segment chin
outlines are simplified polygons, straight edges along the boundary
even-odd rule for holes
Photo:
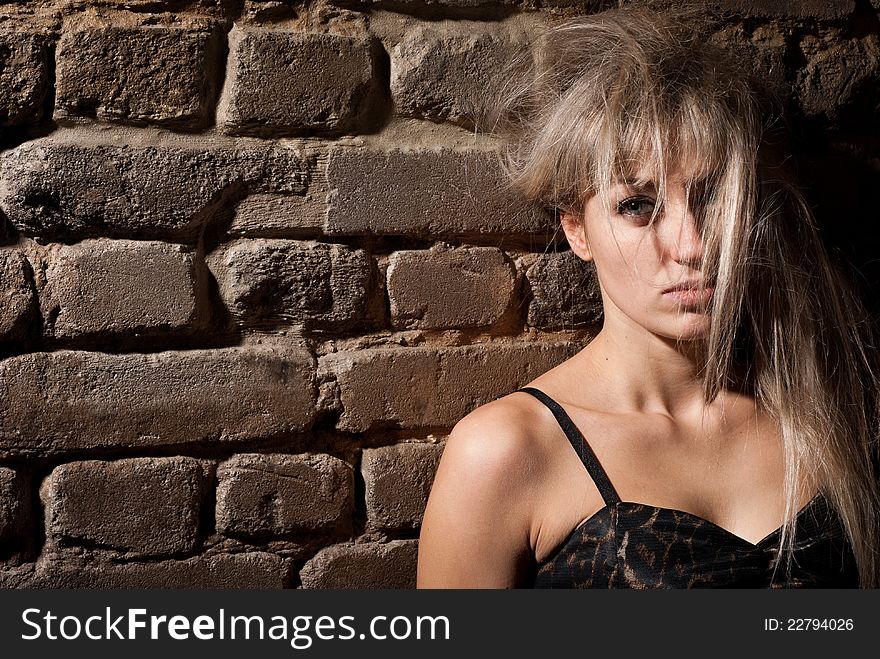
[[[706,340],[708,338],[710,327],[709,317],[700,315],[695,317],[691,322],[683,323],[676,328],[668,332],[667,337],[671,339],[683,342],[690,342]]]

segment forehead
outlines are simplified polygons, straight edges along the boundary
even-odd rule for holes
[[[676,183],[685,184],[710,178],[718,168],[715,158],[705,153],[698,153],[696,149],[678,150],[668,149],[661,155],[656,155],[652,149],[643,149],[638,155],[621,157],[615,167],[615,171],[611,178],[614,183],[646,184],[664,181],[668,184]]]
[[[609,189],[625,188],[630,189],[647,189],[659,191],[661,187],[665,189],[686,189],[703,184],[709,177],[709,173],[700,169],[689,169],[677,168],[665,172],[665,180],[660,172],[646,169],[631,175],[618,176],[612,179]]]
[[[684,183],[706,179],[721,173],[729,166],[732,136],[719,131],[716,126],[705,126],[703,122],[684,119],[694,114],[683,109],[677,116],[662,118],[635,117],[627,120],[616,135],[612,135],[599,149],[604,153],[598,158],[599,170],[607,167],[603,177],[601,171],[595,172],[607,181],[630,181],[641,183],[677,180]]]

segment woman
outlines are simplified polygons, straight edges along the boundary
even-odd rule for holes
[[[438,469],[420,533],[418,587],[877,587],[878,493],[875,471],[878,426],[877,373],[870,329],[861,306],[822,248],[811,212],[774,157],[777,112],[742,77],[739,66],[701,40],[693,17],[629,9],[585,17],[550,30],[534,75],[511,77],[498,124],[510,138],[506,162],[514,185],[528,198],[556,209],[572,252],[595,265],[604,307],[604,327],[580,353],[517,390],[471,412],[453,428]]]

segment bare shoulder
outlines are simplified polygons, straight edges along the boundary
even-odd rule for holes
[[[535,431],[539,420],[532,405],[522,399],[523,394],[511,394],[475,409],[456,424],[448,437],[435,480],[440,479],[440,488],[448,478],[476,503],[504,502],[506,516],[520,513],[525,517],[528,513],[529,497],[518,496],[511,502],[511,495],[522,495],[536,487],[542,462],[542,449]]]
[[[418,577],[418,587],[513,587],[521,577],[531,551],[529,541],[535,494],[539,486],[542,463],[542,449],[534,434],[536,418],[534,407],[522,398],[527,394],[511,394],[477,408],[458,422],[450,434],[440,461],[426,509],[420,537]]]
[[[525,484],[540,458],[541,449],[535,430],[540,419],[531,403],[520,395],[511,394],[477,408],[458,422],[451,432],[444,452],[450,462],[454,461],[460,467],[486,473],[485,485],[501,479],[506,480],[518,475],[517,483]]]

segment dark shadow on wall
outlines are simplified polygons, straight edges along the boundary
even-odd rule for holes
[[[0,246],[11,245],[18,242],[18,238],[15,230],[11,225],[2,210],[0,208]]]
[[[58,124],[51,120],[44,120],[43,122],[28,126],[24,126],[0,127],[0,152],[14,148],[26,142],[49,136],[58,129]]]
[[[206,5],[217,12],[222,17],[228,17],[237,18],[242,14],[245,4],[244,0],[214,0],[207,2],[200,0],[137,0],[124,3],[127,10],[132,12],[152,14],[166,12],[180,12],[204,10]]]
[[[30,122],[22,125],[0,126],[0,152],[17,147],[25,142],[35,140],[49,135],[58,129],[58,125],[54,120],[55,90],[54,84],[48,84],[44,95],[40,103],[38,111],[31,117]],[[45,56],[46,76],[49,81],[54,81],[56,76],[56,69],[55,56],[56,47],[54,43],[46,44]],[[3,234],[0,228],[0,239]]]
[[[880,319],[880,206],[873,202],[880,190],[880,159],[876,156],[879,139],[875,137],[860,137],[847,142],[833,142],[824,152],[807,154],[800,158],[800,181],[817,217],[821,234],[829,251],[836,262],[858,287],[870,312]]]
[[[855,75],[871,62],[859,60],[864,54],[857,48],[850,54],[856,60],[839,62],[844,70],[829,69],[829,73],[849,82],[828,88],[839,90],[843,97],[823,99],[824,112],[813,116],[797,116],[793,147],[797,155],[799,181],[816,215],[824,242],[835,261],[859,288],[868,309],[880,325],[880,207],[872,203],[880,188],[880,134],[877,129],[880,112],[880,88],[874,75]],[[868,0],[858,0],[856,12],[848,20],[847,31],[850,36],[859,39],[880,33],[880,19]],[[797,66],[802,69],[808,63],[800,61]]]

